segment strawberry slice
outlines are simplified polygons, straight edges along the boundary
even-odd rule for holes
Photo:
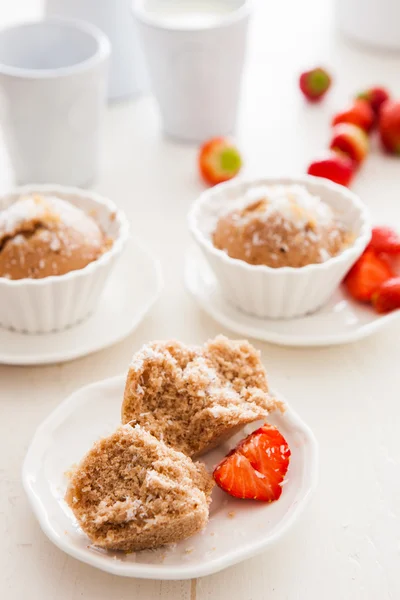
[[[218,486],[231,495],[238,498],[270,502],[278,499],[282,492],[282,483],[288,469],[291,452],[286,441],[277,429],[270,425],[266,424],[251,434],[237,445],[216,468],[213,475]]]
[[[378,253],[384,253],[392,255],[396,254],[400,254],[400,237],[398,233],[393,229],[389,227],[382,226],[373,228],[371,240],[368,247]]]
[[[379,313],[386,313],[400,308],[400,277],[396,277],[388,280],[382,284],[372,296],[372,303],[375,309]]]
[[[344,283],[350,295],[355,299],[364,302],[369,302],[374,292],[386,281],[393,277],[393,273],[387,261],[379,256],[372,250],[366,250],[349,272],[344,279]]]
[[[230,180],[240,171],[242,164],[241,156],[238,150],[234,144],[226,138],[222,137],[218,137],[210,140],[201,146],[198,160],[200,173],[207,184],[214,185]]]

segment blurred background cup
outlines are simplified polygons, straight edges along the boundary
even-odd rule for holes
[[[47,19],[42,21],[26,23],[0,31],[0,113],[6,145],[18,184],[47,182],[69,185],[83,186],[89,184],[95,177],[98,165],[100,117],[104,106],[107,78],[107,65],[110,53],[110,45],[107,38],[101,31],[89,24],[59,19]]]
[[[234,130],[237,117],[245,53],[250,6],[249,0],[133,0],[133,11],[138,23],[152,88],[160,108],[164,131],[168,135],[183,141],[200,142],[212,136],[229,134]]]
[[[112,48],[109,74],[108,93],[109,100],[119,100],[137,95],[148,88],[148,84],[141,47],[138,39],[137,28],[131,14],[131,0],[45,0],[45,12],[47,16],[57,16],[77,19],[89,22],[101,29],[109,38]]]
[[[346,35],[356,41],[367,45],[386,50],[396,51],[400,51],[400,0],[336,0],[335,6],[336,12],[336,19],[339,29]]]

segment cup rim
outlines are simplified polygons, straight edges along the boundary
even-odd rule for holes
[[[250,13],[252,4],[252,0],[243,0],[242,5],[228,13],[215,23],[209,26],[189,27],[169,24],[156,16],[153,16],[145,9],[144,4],[147,0],[132,0],[132,11],[137,20],[146,25],[153,28],[166,31],[195,33],[220,29],[230,26],[237,22],[246,18]]]
[[[248,272],[257,272],[267,274],[275,277],[282,273],[290,273],[297,277],[304,273],[321,271],[351,259],[355,262],[367,245],[371,236],[371,220],[369,210],[356,193],[343,186],[326,179],[308,175],[300,175],[296,176],[270,176],[238,178],[215,186],[202,192],[192,205],[187,217],[189,229],[193,237],[200,247],[215,258],[230,266],[234,266]],[[198,216],[209,197],[217,193],[222,194],[226,191],[241,185],[267,185],[280,183],[307,185],[307,183],[313,184],[346,198],[349,202],[358,212],[361,222],[360,230],[354,242],[340,253],[321,263],[311,263],[299,268],[288,266],[275,268],[264,265],[252,265],[242,260],[230,257],[227,253],[215,247],[198,226]]]
[[[58,68],[42,69],[36,69],[10,66],[5,64],[0,61],[0,75],[5,75],[18,78],[39,79],[44,79],[55,78],[72,75],[89,70],[104,61],[110,56],[111,50],[111,44],[107,36],[96,26],[81,20],[77,19],[58,17],[50,17],[37,20],[30,20],[0,29],[0,36],[6,32],[14,30],[22,30],[27,27],[38,26],[45,24],[63,25],[80,31],[91,37],[96,43],[96,49],[92,56],[73,65]]]

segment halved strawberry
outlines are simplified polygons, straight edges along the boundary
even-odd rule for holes
[[[275,427],[266,424],[251,434],[241,442],[227,456],[215,469],[213,475],[218,486],[231,495],[238,498],[270,502],[278,499],[282,492],[282,483],[288,469],[290,456],[290,450],[285,439]]]
[[[400,277],[396,277],[388,280],[381,285],[374,293],[372,296],[372,303],[375,309],[379,313],[386,313],[400,308]]]
[[[203,144],[200,149],[199,158],[199,169],[202,176],[207,184],[214,185],[230,180],[240,171],[242,164],[241,156],[236,146],[229,140],[223,137],[216,137]]]
[[[369,147],[369,143],[367,135],[363,129],[351,123],[340,123],[333,127],[330,148],[334,151],[339,151],[348,155],[357,165],[361,164],[368,154]]]
[[[355,163],[351,160],[349,156],[339,151],[327,153],[319,159],[312,162],[308,168],[307,173],[314,176],[326,178],[334,182],[344,186],[350,185],[352,179],[355,171]]]
[[[376,255],[374,251],[367,249],[345,277],[344,283],[349,293],[354,299],[365,302],[369,302],[374,292],[386,281],[393,277],[393,272],[386,260]]]
[[[368,248],[372,249],[378,253],[384,253],[392,255],[400,254],[400,235],[393,229],[389,227],[381,226],[372,229],[372,236]]]
[[[350,123],[359,127],[368,133],[373,128],[375,121],[375,115],[369,103],[365,100],[361,99],[356,99],[350,107],[334,116],[332,120],[332,125],[334,126],[343,123]]]

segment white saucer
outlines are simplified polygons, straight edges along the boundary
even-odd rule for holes
[[[187,288],[206,313],[222,325],[238,334],[273,343],[290,346],[324,346],[342,344],[357,341],[370,335],[400,318],[400,310],[380,316],[371,308],[350,299],[342,288],[338,289],[327,305],[315,313],[305,317],[287,320],[261,319],[245,314],[227,302],[221,293],[216,279],[205,259],[196,247],[191,247],[187,254],[185,268],[185,282]]]
[[[277,412],[269,420],[278,426],[291,448],[291,459],[286,481],[279,501],[269,504],[234,499],[218,488],[213,489],[209,523],[204,531],[172,547],[129,554],[108,552],[93,547],[78,526],[71,511],[63,499],[68,482],[67,472],[79,461],[97,439],[113,432],[119,424],[121,404],[126,376],[119,376],[80,389],[58,406],[36,431],[25,459],[23,470],[23,483],[33,510],[45,534],[61,549],[75,558],[105,571],[121,576],[157,579],[185,579],[204,576],[216,572],[261,552],[274,543],[296,520],[308,500],[317,478],[317,446],[313,434],[297,414],[288,407],[284,414]],[[254,430],[258,424],[253,424],[226,443],[204,456],[204,461],[210,470],[224,457],[231,447],[249,431]]]
[[[128,336],[144,317],[158,297],[162,287],[161,269],[158,262],[152,258],[147,251],[131,240],[109,279],[96,311],[84,322],[64,331],[47,334],[22,334],[0,328],[0,363],[16,365],[36,365],[67,361],[78,358],[110,346]]]

